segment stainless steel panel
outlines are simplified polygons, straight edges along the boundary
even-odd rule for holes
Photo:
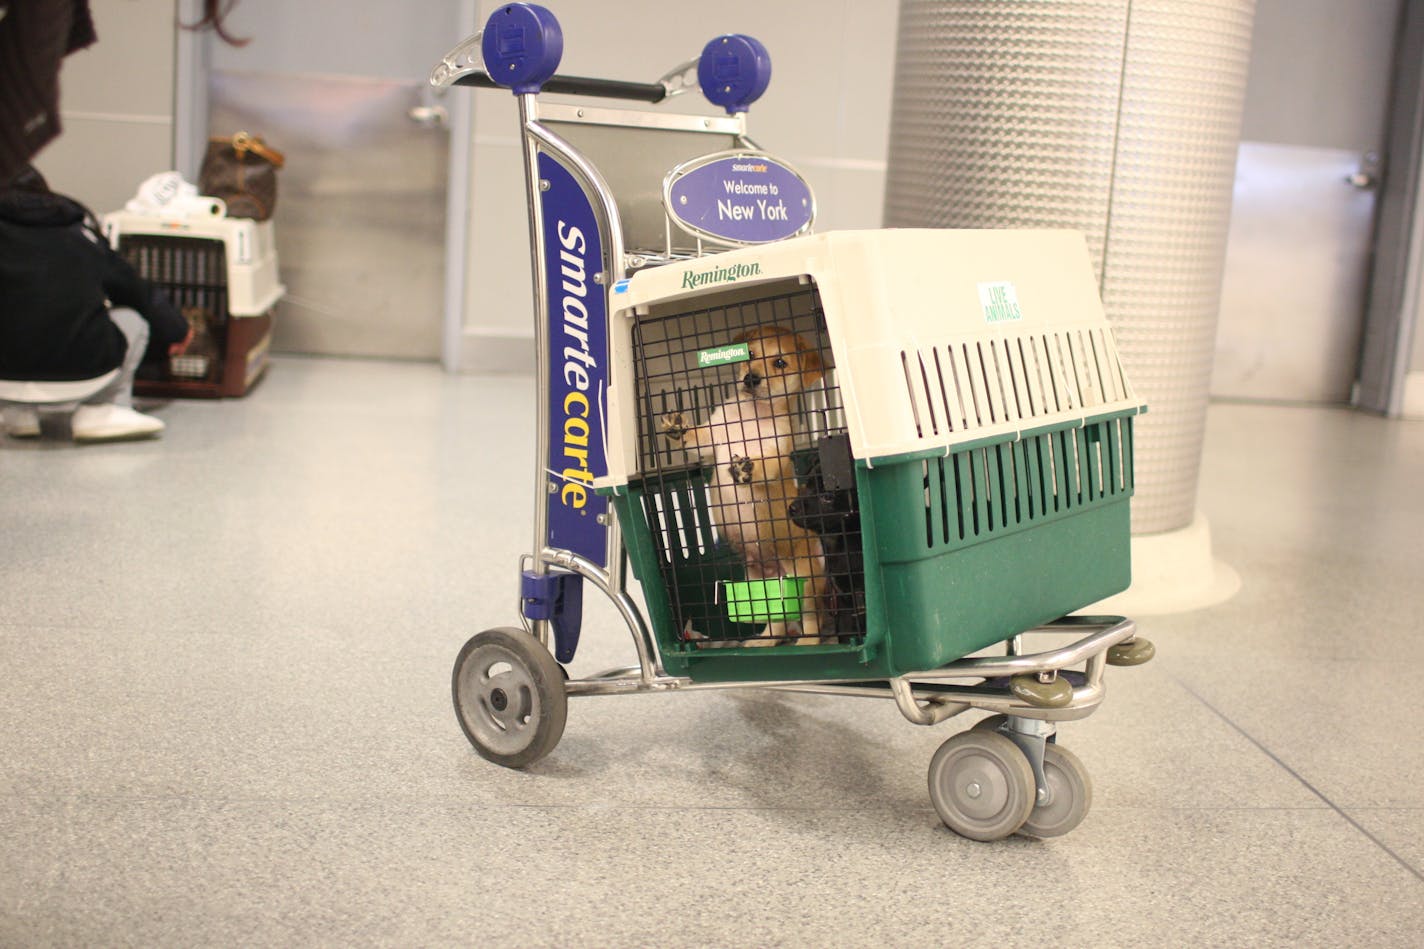
[[[1234,206],[1229,232],[1211,391],[1215,396],[1341,403],[1349,401],[1358,360],[1376,192],[1351,185],[1347,179],[1360,166],[1360,154],[1350,151],[1243,142],[1238,154]]]
[[[903,0],[887,185],[887,224],[894,226],[1010,227],[1039,226],[1072,227],[1085,231],[1100,275],[1102,295],[1130,374],[1152,409],[1139,428],[1134,528],[1139,534],[1179,529],[1192,522],[1234,165],[1249,56],[1252,0],[1084,0],[1070,4],[1012,0]]]
[[[668,235],[667,219],[662,202],[663,178],[674,168],[690,159],[736,147],[737,137],[730,128],[717,132],[618,127],[550,121],[549,126],[589,158],[604,176],[616,199],[623,224],[625,248],[632,252],[664,252]],[[695,240],[676,229],[672,235],[678,249],[687,250],[695,248]]]
[[[262,135],[287,155],[287,165],[279,174],[279,201],[274,219],[282,279],[289,290],[274,328],[274,351],[424,359],[439,358],[444,299],[444,251],[449,135],[442,124],[413,122],[410,111],[427,105],[423,82],[214,71],[210,78],[210,128],[215,135],[242,129]]]

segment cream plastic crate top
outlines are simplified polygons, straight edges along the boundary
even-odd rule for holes
[[[112,248],[118,249],[121,237],[135,234],[220,240],[226,247],[228,316],[249,317],[264,315],[285,295],[285,287],[279,282],[278,261],[272,222],[222,217],[183,216],[165,217],[120,210],[103,216],[103,228]]]
[[[632,328],[636,316],[670,303],[696,307],[698,297],[806,276],[818,287],[853,453],[870,463],[912,453],[945,453],[973,442],[1012,440],[1044,428],[1143,409],[1123,371],[1113,335],[1103,311],[1085,239],[1079,232],[1060,230],[903,230],[832,232],[718,254],[639,272],[613,293],[613,377],[609,397],[607,485],[622,485],[639,470]]]

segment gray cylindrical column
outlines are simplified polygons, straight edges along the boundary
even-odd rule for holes
[[[1151,407],[1137,430],[1135,533],[1156,533],[1186,528],[1193,520],[1228,221],[1248,63],[1255,0],[902,0],[886,201],[886,226],[983,227],[1072,227],[1085,231],[1099,275],[1101,293],[1132,382]]]

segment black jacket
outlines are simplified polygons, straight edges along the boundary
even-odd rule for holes
[[[64,196],[11,190],[0,194],[0,378],[60,381],[95,377],[121,365],[127,346],[125,336],[109,318],[106,301],[136,309],[150,324],[149,356],[165,353],[170,345],[186,338],[188,323],[159,290],[141,277],[87,224],[84,207]]]

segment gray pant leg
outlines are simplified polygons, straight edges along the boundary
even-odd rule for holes
[[[112,403],[124,407],[132,407],[132,391],[137,369],[146,351],[150,334],[148,323],[134,310],[127,308],[115,308],[110,311],[110,319],[120,328],[127,340],[128,346],[119,374],[114,381],[88,400],[86,404]]]

